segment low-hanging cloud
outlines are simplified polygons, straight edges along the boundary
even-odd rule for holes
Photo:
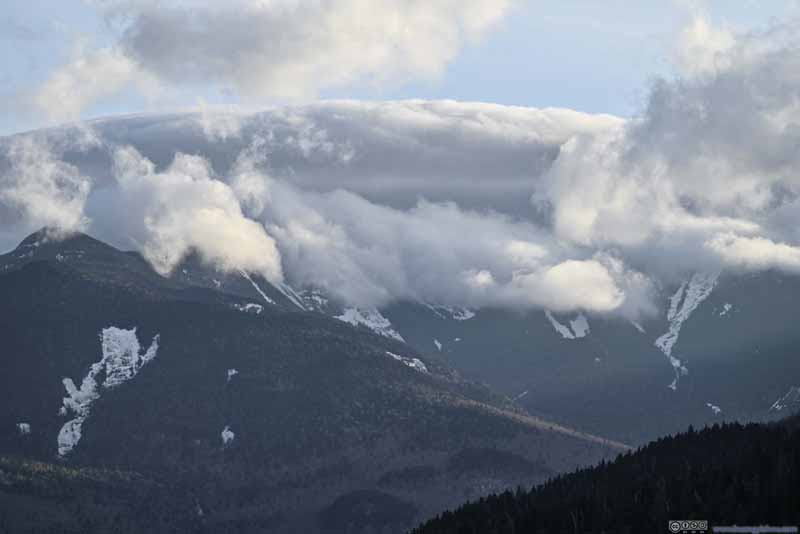
[[[162,172],[156,171],[154,165],[131,147],[114,148],[113,155],[115,184],[100,190],[87,209],[100,235],[108,235],[116,242],[123,240],[141,250],[146,259],[163,275],[168,275],[191,252],[197,252],[201,259],[223,271],[243,270],[260,274],[274,283],[282,283],[283,276],[279,254],[272,239],[260,224],[244,216],[239,202],[230,187],[214,177],[205,158],[177,153],[171,164]]]
[[[67,232],[85,229],[89,222],[84,212],[85,204],[91,189],[91,180],[80,172],[76,166],[62,161],[48,141],[34,134],[29,134],[15,137],[2,147],[2,164],[0,168],[0,224],[3,228],[0,235],[33,231],[45,226],[60,229]]]
[[[379,306],[401,299],[468,306],[543,307],[557,311],[580,309],[636,315],[647,305],[648,279],[626,268],[620,259],[553,239],[550,232],[502,201],[504,195],[486,195],[494,190],[513,191],[524,200],[531,191],[530,178],[543,172],[563,142],[577,133],[598,132],[621,122],[614,117],[585,115],[567,110],[540,110],[468,103],[411,101],[392,103],[334,102],[225,118],[227,135],[220,135],[203,114],[99,121],[92,128],[100,142],[83,147],[63,146],[59,140],[70,137],[70,129],[51,131],[50,145],[62,148],[58,155],[92,176],[93,187],[83,210],[90,232],[119,246],[139,249],[158,270],[167,275],[191,250],[219,269],[258,272],[277,282],[285,278],[296,287],[313,287],[348,305]],[[389,194],[375,190],[373,181],[396,184]]]
[[[77,148],[64,145],[65,131],[38,134],[50,151],[43,161],[89,190],[45,187],[42,199],[74,198],[65,224],[85,228],[115,243],[137,247],[163,272],[168,272],[192,249],[220,269],[244,268],[301,287],[315,287],[350,305],[377,306],[403,299],[476,307],[546,308],[555,311],[583,310],[634,317],[649,312],[660,285],[694,271],[728,269],[800,271],[800,181],[798,177],[800,44],[793,24],[778,25],[757,33],[735,34],[695,21],[677,50],[681,76],[655,82],[641,115],[629,120],[564,110],[511,107],[475,103],[414,101],[370,103],[348,101],[275,108],[251,115],[208,110],[196,114],[123,118],[92,123],[96,141]],[[0,203],[9,221],[47,221],[47,203],[35,195],[21,196],[23,169],[33,169],[38,157],[8,157],[17,137],[3,141],[7,161]]]
[[[593,135],[623,123],[621,119],[608,115],[593,115],[565,109],[549,108],[541,109],[469,102],[409,100],[384,102],[331,101],[299,106],[281,107],[257,113],[238,113],[206,107],[200,114],[126,118],[92,123],[103,137],[119,144],[131,144],[162,168],[170,163],[176,151],[205,154],[220,175],[226,175],[240,153],[258,139],[259,165],[271,175],[303,189],[324,192],[343,188],[375,202],[405,209],[415,206],[420,196],[433,201],[453,201],[464,207],[479,209],[489,208],[523,217],[530,215],[528,198],[535,188],[537,177],[549,167],[565,142],[577,134]]]
[[[466,211],[451,203],[433,203],[422,201],[410,210],[399,210],[370,202],[362,197],[345,191],[322,193],[300,191],[285,183],[262,176],[264,183],[260,219],[278,244],[286,271],[297,286],[317,288],[341,301],[361,306],[380,306],[399,299],[475,307],[496,306],[520,308],[543,307],[558,311],[581,309],[597,312],[610,312],[618,309],[626,299],[627,273],[616,273],[599,259],[581,251],[562,247],[529,222],[517,221],[499,213]],[[631,313],[643,311],[632,304]]]

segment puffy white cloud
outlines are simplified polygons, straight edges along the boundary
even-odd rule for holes
[[[680,275],[687,270],[730,266],[791,267],[788,251],[775,243],[798,238],[791,229],[793,203],[800,193],[797,144],[800,121],[798,70],[800,63],[800,41],[794,24],[777,25],[762,32],[738,35],[715,28],[697,18],[682,37],[681,45],[686,63],[684,77],[656,81],[642,115],[604,133],[576,137],[566,143],[532,197],[534,205],[548,212],[554,233],[559,238],[590,247],[618,249],[632,267],[659,276]],[[763,253],[762,261],[755,261],[754,254]]]
[[[88,207],[99,235],[109,235],[114,242],[127,241],[136,245],[160,273],[167,275],[191,251],[196,251],[203,260],[224,271],[242,270],[261,274],[274,283],[283,280],[280,257],[274,242],[265,232],[261,225],[243,215],[239,201],[230,187],[214,177],[207,161],[201,157],[177,153],[173,161],[163,172],[157,172],[154,165],[131,147],[122,147],[113,151],[116,185],[100,190]]]
[[[734,266],[755,270],[774,268],[781,269],[796,273],[800,272],[800,247],[776,242],[764,237],[744,237],[733,234],[720,234],[710,239],[706,244],[708,248],[718,255],[727,263]]]
[[[729,66],[729,58],[727,53],[735,44],[735,37],[730,30],[713,27],[703,16],[696,16],[688,26],[682,31],[675,48],[675,59],[680,72],[686,76],[693,77],[712,76],[725,69]]]
[[[168,273],[191,249],[222,269],[245,268],[279,281],[283,270],[294,285],[318,287],[350,305],[380,306],[400,298],[473,306],[540,307],[610,312],[628,302],[624,267],[618,273],[596,258],[595,251],[557,242],[548,232],[504,204],[505,191],[517,191],[515,200],[525,206],[531,178],[543,170],[562,144],[575,133],[598,132],[619,124],[619,119],[554,109],[541,110],[472,103],[410,101],[391,103],[330,102],[251,115],[230,114],[235,134],[221,135],[209,130],[207,115],[177,115],[96,121],[89,130],[97,141],[62,150],[60,155],[96,178],[84,212],[93,221],[88,231],[119,246],[139,248],[161,273]],[[41,133],[54,146],[73,135],[74,127]],[[453,201],[459,192],[472,209]],[[641,312],[641,303],[629,305],[630,314]],[[226,112],[214,110],[222,121],[228,121]]]
[[[143,156],[126,158],[124,150],[91,161],[66,154],[66,159],[96,180],[86,212],[98,230],[129,237],[165,272],[192,247],[223,268],[247,266],[278,279],[281,267],[294,285],[313,285],[352,305],[373,306],[403,298],[469,306],[543,307],[559,311],[578,309],[631,316],[652,311],[651,298],[658,281],[693,270],[774,267],[793,270],[798,239],[797,112],[796,65],[800,56],[790,28],[777,27],[757,35],[735,35],[732,43],[721,38],[712,27],[698,26],[693,40],[711,39],[714,67],[703,66],[680,78],[656,82],[641,116],[630,120],[552,109],[535,109],[449,101],[327,102],[243,114],[214,109],[199,114],[128,118],[94,123],[99,137],[110,145],[133,145]],[[117,193],[132,207],[124,217],[112,201]],[[204,157],[174,156],[178,152],[200,154]]]
[[[580,309],[597,312],[613,312],[622,306],[629,284],[625,277],[632,275],[623,265],[593,256],[594,252],[560,244],[535,224],[494,211],[465,209],[452,202],[434,202],[419,200],[413,207],[400,209],[376,203],[349,191],[310,191],[259,171],[266,163],[263,153],[263,142],[257,139],[252,146],[241,153],[233,167],[229,180],[250,215],[260,220],[277,243],[288,278],[294,285],[315,287],[340,300],[356,306],[379,306],[398,299],[405,299],[465,306],[544,307],[558,311]],[[636,315],[646,310],[646,298],[631,302],[625,313]]]
[[[240,137],[242,128],[242,116],[240,110],[235,106],[212,106],[202,99],[199,104],[200,117],[200,121],[204,134],[211,139],[225,141],[230,138],[236,138]]]
[[[36,106],[54,120],[75,119],[86,106],[101,98],[134,88],[152,98],[159,87],[167,93],[200,86],[209,86],[233,93],[248,102],[259,103],[313,98],[320,90],[358,83],[375,84],[400,83],[417,78],[435,79],[466,42],[477,40],[507,15],[514,0],[327,0],[317,1],[281,0],[183,0],[166,5],[148,0],[89,1],[116,31],[116,42],[102,48],[90,49],[80,42],[72,60],[55,71],[41,86],[34,97]]]
[[[137,246],[160,271],[168,272],[192,249],[219,268],[258,271],[271,280],[318,287],[351,305],[376,306],[401,298],[468,306],[544,307],[555,311],[582,310],[631,316],[652,311],[652,294],[659,281],[695,270],[780,268],[800,272],[800,155],[800,44],[795,23],[778,24],[759,32],[739,35],[696,18],[682,35],[675,52],[681,76],[655,81],[641,115],[629,120],[558,109],[540,109],[447,101],[360,102],[341,101],[277,108],[249,114],[202,104],[200,113],[134,117],[94,122],[92,128],[55,130],[30,137],[0,139],[0,219],[14,230],[45,224],[89,230],[116,243]],[[89,101],[120,89],[143,73],[168,84],[217,82],[256,97],[303,96],[323,88],[388,73],[394,77],[435,74],[467,39],[475,38],[505,15],[509,4],[481,0],[416,2],[350,0],[314,2],[233,0],[238,10],[209,1],[181,2],[159,10],[153,2],[129,0],[97,3],[123,30],[115,46],[85,54],[54,75],[39,93],[44,108],[60,103],[65,116],[73,116]]]
[[[71,60],[52,73],[31,96],[32,106],[52,122],[76,121],[86,107],[100,99],[114,95],[129,86],[133,86],[146,95],[153,95],[157,88],[157,83],[147,72],[140,69],[137,64],[117,48],[103,48],[87,52],[83,46],[79,46]]]
[[[361,79],[381,82],[386,78],[401,79],[411,76],[433,77],[454,57],[464,40],[477,37],[503,17],[511,3],[506,0],[411,0],[330,0],[319,2],[234,0],[225,4],[209,1],[183,2],[167,7],[149,2],[125,2],[124,12],[130,23],[126,26],[120,44],[125,53],[162,79],[179,84],[188,81],[210,82],[233,87],[245,95],[260,97],[303,98],[311,96],[321,88],[343,85]]]
[[[34,134],[16,136],[2,148],[3,164],[0,168],[0,222],[3,230],[0,234],[29,232],[45,226],[71,231],[84,229],[89,222],[84,213],[84,206],[91,189],[91,180],[82,174],[77,167],[61,160],[47,140]]]
[[[265,177],[270,194],[261,217],[270,234],[276,238],[289,279],[298,285],[316,287],[343,301],[360,306],[379,306],[397,299],[405,299],[465,306],[542,307],[558,311],[580,309],[596,312],[611,312],[623,305],[625,288],[606,265],[594,258],[586,258],[586,252],[562,247],[530,222],[516,221],[499,213],[466,211],[453,204],[441,204],[422,201],[409,210],[400,210],[372,203],[362,197],[343,191],[327,193],[303,192],[285,183]],[[631,305],[633,316],[644,309]]]
[[[606,312],[615,310],[621,306],[625,297],[621,288],[617,286],[608,269],[596,260],[567,260],[546,268],[540,272],[527,273],[523,272],[515,273],[511,286],[512,292],[530,295],[533,304],[555,311],[565,311],[580,309],[591,311]]]

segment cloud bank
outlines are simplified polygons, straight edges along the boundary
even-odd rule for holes
[[[621,249],[629,262],[644,270],[661,275],[704,267],[792,268],[790,257],[798,251],[798,152],[800,45],[795,24],[783,24],[745,35],[735,35],[698,20],[685,32],[677,49],[682,74],[675,79],[655,81],[642,115],[613,130],[600,135],[577,137],[569,141],[545,176],[533,202],[551,210],[555,236],[591,247]]]
[[[603,313],[626,309],[634,315],[645,305],[649,282],[612,255],[560,242],[530,217],[531,179],[546,170],[564,142],[578,133],[589,135],[620,124],[620,119],[555,109],[541,110],[472,103],[410,101],[377,103],[334,102],[279,109],[253,115],[205,114],[122,118],[91,123],[97,142],[78,147],[65,141],[73,137],[69,128],[36,133],[36,142],[49,147],[91,187],[79,211],[84,229],[117,245],[140,250],[160,272],[167,274],[192,250],[219,269],[258,272],[275,282],[285,279],[297,287],[314,287],[349,305],[379,306],[401,299],[469,306],[544,307],[557,311],[579,309]],[[20,215],[17,228],[31,229],[37,221]]]
[[[630,318],[651,312],[659,288],[694,271],[781,269],[800,273],[800,179],[797,172],[800,141],[800,46],[795,25],[785,24],[747,34],[733,34],[698,20],[684,33],[675,53],[680,75],[654,82],[642,114],[629,120],[556,109],[536,109],[450,101],[326,102],[242,114],[206,109],[200,113],[108,119],[90,124],[80,144],[69,128],[3,139],[0,209],[9,237],[41,223],[90,231],[121,246],[138,248],[162,272],[167,273],[192,249],[221,270],[244,269],[298,286],[318,288],[350,305],[377,307],[401,298],[472,307],[495,306],[618,314]]]

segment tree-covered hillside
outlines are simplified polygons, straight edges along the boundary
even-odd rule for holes
[[[161,277],[142,259],[80,234],[62,241],[42,240],[37,233],[0,260],[0,392],[0,455],[69,468],[121,470],[158,482],[173,499],[158,501],[165,518],[195,517],[199,506],[205,532],[340,532],[403,531],[442,510],[508,487],[539,482],[554,474],[609,458],[626,447],[530,416],[509,401],[478,384],[467,382],[445,364],[402,343],[317,313],[289,310],[277,305]],[[0,515],[10,532],[71,532],[77,516],[120,515],[113,532],[169,532],[170,522],[140,528],[139,508],[151,485],[102,476],[101,485],[70,482],[68,489],[56,478],[39,475],[21,477],[37,481],[0,486]],[[110,532],[106,527],[77,524],[80,532]],[[62,515],[34,513],[39,509],[62,510]],[[16,511],[28,508],[33,515],[21,517]]]
[[[665,532],[670,519],[705,519],[712,525],[798,525],[800,521],[800,430],[796,417],[775,425],[722,425],[660,439],[635,452],[619,456],[615,461],[555,478],[529,491],[507,492],[464,505],[454,512],[447,512],[416,529],[414,534],[612,533],[616,534]]]

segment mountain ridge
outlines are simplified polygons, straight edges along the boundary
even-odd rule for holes
[[[179,484],[195,487],[210,532],[235,524],[248,531],[261,531],[266,520],[276,532],[312,532],[325,529],[323,518],[355,519],[363,506],[376,506],[382,512],[361,520],[364,528],[406,528],[448,503],[495,488],[506,487],[608,457],[624,446],[527,416],[509,400],[463,378],[445,364],[397,340],[379,336],[321,314],[264,305],[260,311],[242,308],[250,299],[159,277],[126,253],[102,247],[95,263],[90,249],[72,249],[77,241],[64,241],[60,251],[41,244],[31,256],[4,255],[1,259],[14,265],[0,273],[0,334],[7,348],[0,360],[0,388],[6,393],[6,409],[0,416],[0,454],[53,462],[58,457],[57,438],[69,424],[78,430],[61,460],[68,466],[113,466],[151,477],[158,472]],[[470,450],[486,451],[489,462],[475,466],[454,460]],[[84,250],[59,261],[57,254],[74,250]],[[444,488],[458,488],[458,495],[445,495]],[[114,261],[131,268],[118,270]]]

